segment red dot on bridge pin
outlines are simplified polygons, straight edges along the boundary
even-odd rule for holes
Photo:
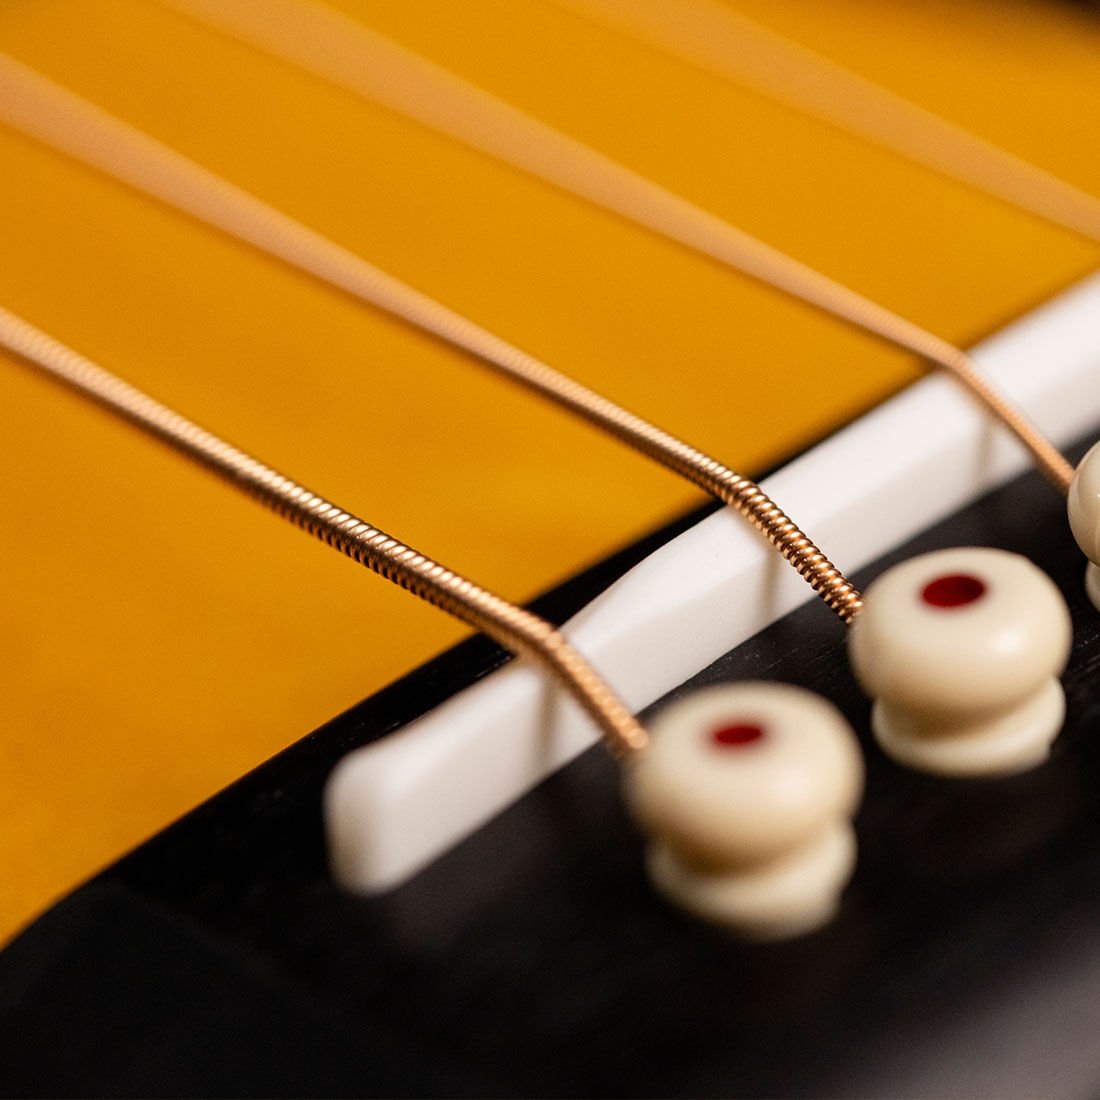
[[[922,600],[932,607],[949,609],[967,605],[980,599],[986,593],[986,585],[980,578],[967,574],[952,574],[936,578],[925,585],[921,593]]]
[[[712,731],[711,740],[714,745],[721,748],[736,748],[751,744],[763,738],[765,734],[764,728],[760,725],[749,723],[724,725]]]

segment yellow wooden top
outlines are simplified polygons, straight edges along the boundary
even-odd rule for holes
[[[277,750],[458,638],[463,628],[354,567],[130,430],[0,358],[0,594],[0,936],[11,933],[60,893]],[[714,265],[144,0],[12,1],[0,8],[0,47],[216,169],[505,336],[751,473],[839,423],[915,375],[910,362]],[[696,501],[679,481],[429,340],[12,133],[0,130],[0,302],[347,507],[508,596],[523,600]],[[338,0],[343,9],[951,338],[970,342],[1095,267],[1097,249],[539,0]],[[1100,25],[1069,4],[954,0],[738,0],[738,6],[1080,184],[1100,191]]]

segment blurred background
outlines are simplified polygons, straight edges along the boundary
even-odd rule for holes
[[[462,636],[463,627],[344,561],[140,436],[0,357],[0,939],[77,882],[270,755]],[[749,473],[775,463],[917,376],[911,361],[649,234],[146,0],[7,0],[0,9],[0,48],[186,153],[516,343]],[[376,524],[512,598],[523,600],[700,502],[686,485],[423,336],[0,127],[0,303]],[[1096,268],[1097,248],[543,0],[331,0],[336,7],[955,341],[971,343]],[[731,5],[1090,190],[1100,191],[1100,21],[1084,6],[1034,0],[730,0]]]

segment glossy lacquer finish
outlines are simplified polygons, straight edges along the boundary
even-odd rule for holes
[[[341,753],[400,724],[499,662],[501,656],[480,640],[464,645],[336,720],[181,821],[66,901],[0,956],[0,1091],[25,1093],[209,1093],[266,1094],[1047,1096],[1093,1094],[1100,1085],[1100,703],[1094,670],[1100,659],[1100,619],[1081,587],[1081,556],[1065,522],[1064,503],[1032,474],[968,508],[856,578],[864,586],[895,561],[942,547],[987,544],[1025,555],[1052,575],[1073,611],[1074,645],[1066,676],[1068,723],[1043,766],[1005,780],[938,779],[896,765],[874,745],[869,706],[847,668],[845,628],[813,602],[717,662],[683,689],[737,679],[776,678],[819,691],[838,705],[859,735],[867,761],[866,794],[856,819],[860,859],[835,921],[810,936],[784,943],[750,944],[693,922],[660,901],[646,881],[642,840],[624,810],[616,767],[599,748],[587,753],[396,893],[370,901],[342,895],[326,874],[318,805],[322,780]],[[540,610],[565,615],[625,565],[620,558],[547,598]]]

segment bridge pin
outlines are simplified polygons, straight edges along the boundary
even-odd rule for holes
[[[1090,449],[1078,466],[1071,482],[1067,500],[1069,520],[1072,532],[1081,549],[1089,560],[1086,570],[1085,581],[1086,590],[1094,606],[1100,609],[1100,553],[1100,443]]]
[[[1065,695],[1058,678],[1067,663],[1072,639],[1068,608],[1054,583],[1025,557],[989,548],[959,548],[928,553],[893,567],[872,584],[865,595],[865,604],[850,632],[850,651],[854,672],[867,693],[875,699],[872,722],[879,745],[897,761],[916,769],[946,776],[997,776],[1023,771],[1044,761],[1064,719]]]
[[[856,844],[851,819],[862,792],[863,764],[856,739],[842,716],[830,703],[803,689],[780,684],[742,683],[704,690],[668,707],[652,726],[651,744],[626,770],[626,796],[634,816],[652,834],[646,860],[656,887],[675,903],[705,920],[729,926],[755,939],[778,939],[809,932],[831,918],[855,864]]]

